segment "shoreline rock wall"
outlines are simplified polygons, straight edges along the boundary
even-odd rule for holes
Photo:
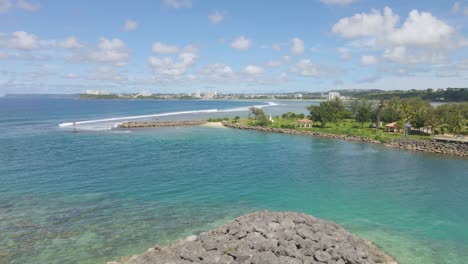
[[[201,263],[212,264],[216,263],[247,264],[342,264],[377,264],[398,264],[395,260],[371,243],[350,233],[335,223],[316,218],[306,214],[290,212],[272,212],[265,211],[248,214],[240,217],[231,222],[211,231],[202,233],[198,236],[192,236],[168,246],[158,246],[148,249],[145,253],[125,258],[121,260],[120,264],[158,264],[169,263],[176,264]],[[107,264],[117,264],[120,262],[110,262]]]
[[[196,121],[157,121],[159,122],[153,121],[136,121],[126,122],[118,125],[118,128],[140,128],[159,127],[163,127],[184,126],[193,126],[202,125],[207,123],[207,121],[198,121],[194,120]]]
[[[223,122],[224,127],[249,130],[254,130],[263,132],[276,133],[290,134],[295,135],[302,135],[320,137],[334,139],[339,139],[353,141],[357,141],[371,143],[379,144],[382,142],[365,137],[357,136],[351,136],[336,134],[323,133],[319,132],[299,130],[282,128],[259,127],[255,126],[250,126],[239,123],[235,123]]]
[[[264,127],[250,126],[239,123],[222,122],[225,127],[273,133],[279,133],[295,135],[301,135],[319,137],[333,139],[337,139],[377,144],[382,144],[388,147],[396,148],[406,150],[427,152],[439,154],[463,157],[468,158],[468,143],[441,142],[433,140],[412,140],[400,139],[394,140],[388,143],[385,143],[365,137],[323,133],[319,132],[299,130],[292,129]]]
[[[456,156],[464,157],[468,157],[468,143],[439,142],[434,140],[413,140],[397,139],[399,140],[394,140],[389,143],[385,144],[388,147],[396,148],[405,150],[420,151],[440,154]]]

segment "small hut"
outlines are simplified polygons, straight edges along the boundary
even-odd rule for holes
[[[385,127],[386,132],[393,132],[397,133],[401,132],[401,129],[396,122],[391,122],[393,123],[386,124]]]
[[[312,127],[313,122],[311,120],[307,119],[302,119],[297,121],[298,123],[298,127]]]

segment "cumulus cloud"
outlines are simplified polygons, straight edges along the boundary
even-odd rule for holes
[[[129,19],[127,19],[124,25],[123,30],[126,31],[132,31],[137,29],[138,28],[138,24],[135,20]]]
[[[304,43],[301,39],[297,38],[293,38],[292,41],[292,43],[291,52],[295,54],[300,54],[304,53],[305,47],[304,48]]]
[[[84,43],[83,45],[76,37],[72,36],[73,37],[70,37],[61,41],[58,43],[59,47],[67,49],[76,49],[84,47]]]
[[[302,76],[309,77],[321,77],[327,75],[331,73],[331,71],[323,67],[313,63],[310,59],[302,59],[291,68],[291,72],[295,73]]]
[[[161,58],[153,56],[149,57],[149,63],[152,68],[155,75],[159,76],[172,77],[179,77],[187,72],[190,66],[192,66],[198,58],[197,54],[198,50],[195,46],[189,45],[181,49],[175,46],[168,45],[158,42],[153,45],[153,52],[160,55],[165,54],[173,54],[178,53],[176,57],[169,57]]]
[[[373,10],[369,13],[362,13],[341,19],[332,27],[332,32],[348,39],[353,39],[352,46],[363,48],[381,49],[385,51],[383,57],[395,61],[406,63],[422,62],[428,58],[427,62],[433,62],[454,47],[457,40],[455,40],[455,29],[431,14],[427,12],[421,12],[417,10],[412,10],[401,26],[397,26],[400,18],[389,7],[385,7],[383,11]],[[414,57],[415,53],[420,53],[417,61]],[[402,57],[403,52],[408,57]]]
[[[225,17],[224,14],[218,11],[216,11],[214,12],[208,16],[208,18],[213,24],[217,24],[223,21]]]
[[[249,49],[251,45],[251,41],[245,37],[243,36],[241,36],[235,40],[231,43],[231,47],[235,48],[236,49],[245,50]]]
[[[179,52],[179,48],[177,46],[165,44],[160,42],[157,42],[153,44],[152,49],[153,52],[159,54],[172,54],[177,53]]]
[[[41,46],[39,44],[39,40],[37,36],[23,31],[16,31],[11,34],[11,38],[9,40],[9,48],[24,50],[30,50],[37,49]]]
[[[244,68],[243,72],[248,75],[259,75],[263,73],[264,73],[264,69],[262,67],[254,65],[249,65]]]
[[[233,80],[236,76],[235,72],[233,70],[230,66],[221,63],[217,63],[215,64],[207,65],[202,68],[201,72],[200,72],[202,76],[208,80],[215,81],[224,81]]]
[[[164,4],[168,7],[176,9],[187,8],[191,8],[192,6],[192,1],[190,0],[164,0]]]
[[[121,67],[127,65],[130,58],[130,51],[122,40],[115,38],[113,39],[101,38],[97,46],[92,48],[87,47],[83,49],[77,51],[68,59],[70,62],[81,63],[88,63],[103,64]]]
[[[378,60],[375,56],[369,55],[365,55],[361,57],[361,63],[364,65],[373,65],[377,63],[378,61]]]
[[[320,2],[321,2],[328,5],[346,5],[356,2],[360,1],[358,0],[320,0]]]

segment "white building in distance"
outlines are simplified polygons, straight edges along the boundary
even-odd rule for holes
[[[93,95],[110,95],[110,92],[106,91],[98,90],[86,90],[86,94]]]
[[[303,97],[303,95],[298,93],[299,94],[295,94],[294,97],[296,99],[302,99]]]
[[[138,96],[147,97],[152,96],[152,93],[147,91],[143,91],[138,94],[136,95]]]
[[[196,90],[193,96],[196,98],[200,98],[201,97],[200,90]]]
[[[336,92],[329,92],[328,95],[328,101],[332,101],[336,99],[336,98],[340,99],[340,93]]]

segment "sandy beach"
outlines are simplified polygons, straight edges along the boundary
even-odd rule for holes
[[[209,122],[201,125],[204,126],[216,128],[225,128],[227,127],[223,126],[222,122]]]

